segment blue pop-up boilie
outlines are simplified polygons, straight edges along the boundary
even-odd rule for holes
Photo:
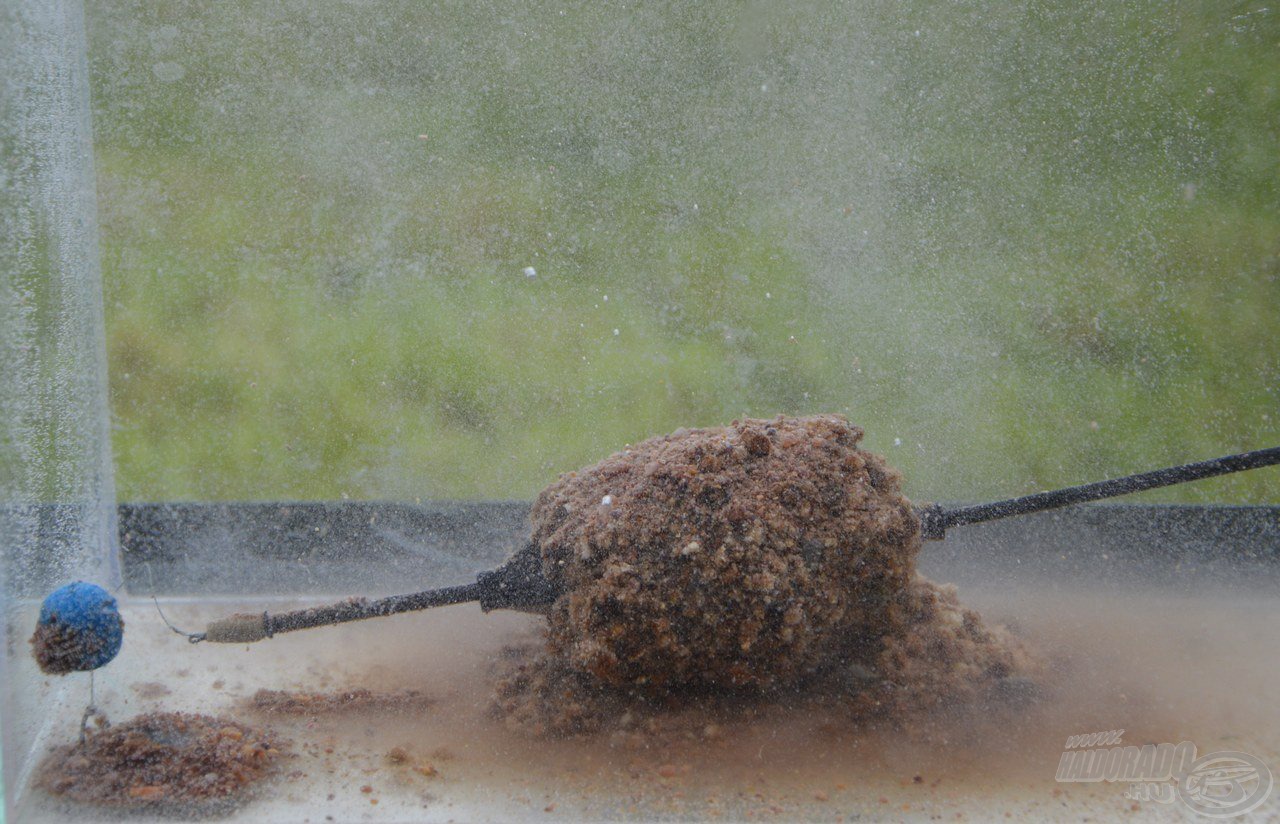
[[[43,601],[35,633],[31,639],[34,655],[42,671],[59,675],[77,671],[94,670],[110,662],[118,653],[122,645],[123,623],[116,601],[105,589],[94,584],[78,581],[57,589]]]

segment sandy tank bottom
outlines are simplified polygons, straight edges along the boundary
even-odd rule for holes
[[[619,740],[618,736],[538,741],[510,731],[488,712],[498,658],[509,643],[538,639],[541,619],[512,613],[483,614],[473,604],[286,635],[250,646],[191,645],[164,627],[149,600],[125,604],[126,641],[122,655],[97,677],[98,705],[115,724],[149,711],[201,712],[269,728],[291,742],[292,753],[250,801],[218,819],[244,822],[657,820],[986,821],[999,819],[1069,821],[1191,820],[1198,817],[1180,803],[1133,802],[1118,783],[1058,783],[1054,776],[1068,736],[1122,728],[1124,744],[1194,741],[1200,752],[1243,750],[1280,769],[1280,710],[1275,699],[1280,658],[1280,610],[1274,597],[1257,593],[1175,596],[1153,592],[1120,595],[1028,587],[997,592],[961,591],[962,599],[994,621],[1005,622],[1048,654],[1055,668],[1049,697],[1004,717],[942,721],[928,740],[857,728],[821,711],[772,706],[746,716],[708,718],[677,738]],[[46,693],[56,723],[43,749],[72,740],[87,693],[88,677],[55,680],[40,676],[32,666],[14,675]],[[25,791],[18,812],[22,821],[100,820],[130,815],[66,803],[35,789]],[[236,610],[296,608],[300,603],[166,602],[171,621],[191,629]],[[1265,821],[1280,815],[1280,791],[1250,817]],[[305,693],[316,699],[275,695],[253,710],[260,689]]]

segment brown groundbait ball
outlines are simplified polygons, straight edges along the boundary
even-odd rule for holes
[[[547,575],[565,590],[549,615],[552,650],[572,667],[612,685],[658,689],[674,687],[766,687],[794,682],[820,669],[848,639],[879,635],[889,603],[910,585],[920,544],[919,521],[900,490],[900,476],[879,457],[857,448],[863,431],[837,415],[738,421],[728,427],[677,431],[619,452],[592,467],[563,476],[540,495],[532,510],[533,538],[541,548]]]

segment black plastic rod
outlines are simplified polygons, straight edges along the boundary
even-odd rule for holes
[[[379,617],[478,600],[480,596],[480,583],[472,583],[374,600],[355,598],[333,604],[273,615],[266,612],[239,614],[211,623],[204,632],[187,636],[193,642],[248,643],[269,638],[280,633]]]
[[[183,633],[191,642],[250,643],[269,638],[279,633],[349,622],[442,606],[478,601],[483,610],[506,609],[533,612],[547,612],[560,593],[543,575],[540,551],[534,543],[529,542],[498,568],[478,574],[476,583],[446,587],[376,600],[357,599],[275,615],[267,613],[242,613],[211,623],[204,633]]]
[[[1280,464],[1280,446],[1188,464],[1093,483],[1034,494],[1006,500],[946,510],[933,504],[921,510],[922,529],[925,539],[941,540],[949,528],[1053,509],[1251,469]]]

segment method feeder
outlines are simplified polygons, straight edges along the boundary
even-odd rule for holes
[[[469,602],[478,602],[483,610],[508,609],[530,612],[546,612],[561,593],[543,574],[539,548],[531,541],[498,568],[478,574],[476,582],[372,600],[352,599],[335,604],[278,614],[239,614],[210,623],[204,633],[183,633],[192,642],[251,643],[287,632]],[[946,509],[936,504],[926,504],[915,511],[920,520],[922,538],[941,541],[949,528],[1053,509],[1251,469],[1280,464],[1280,446],[989,503]]]

